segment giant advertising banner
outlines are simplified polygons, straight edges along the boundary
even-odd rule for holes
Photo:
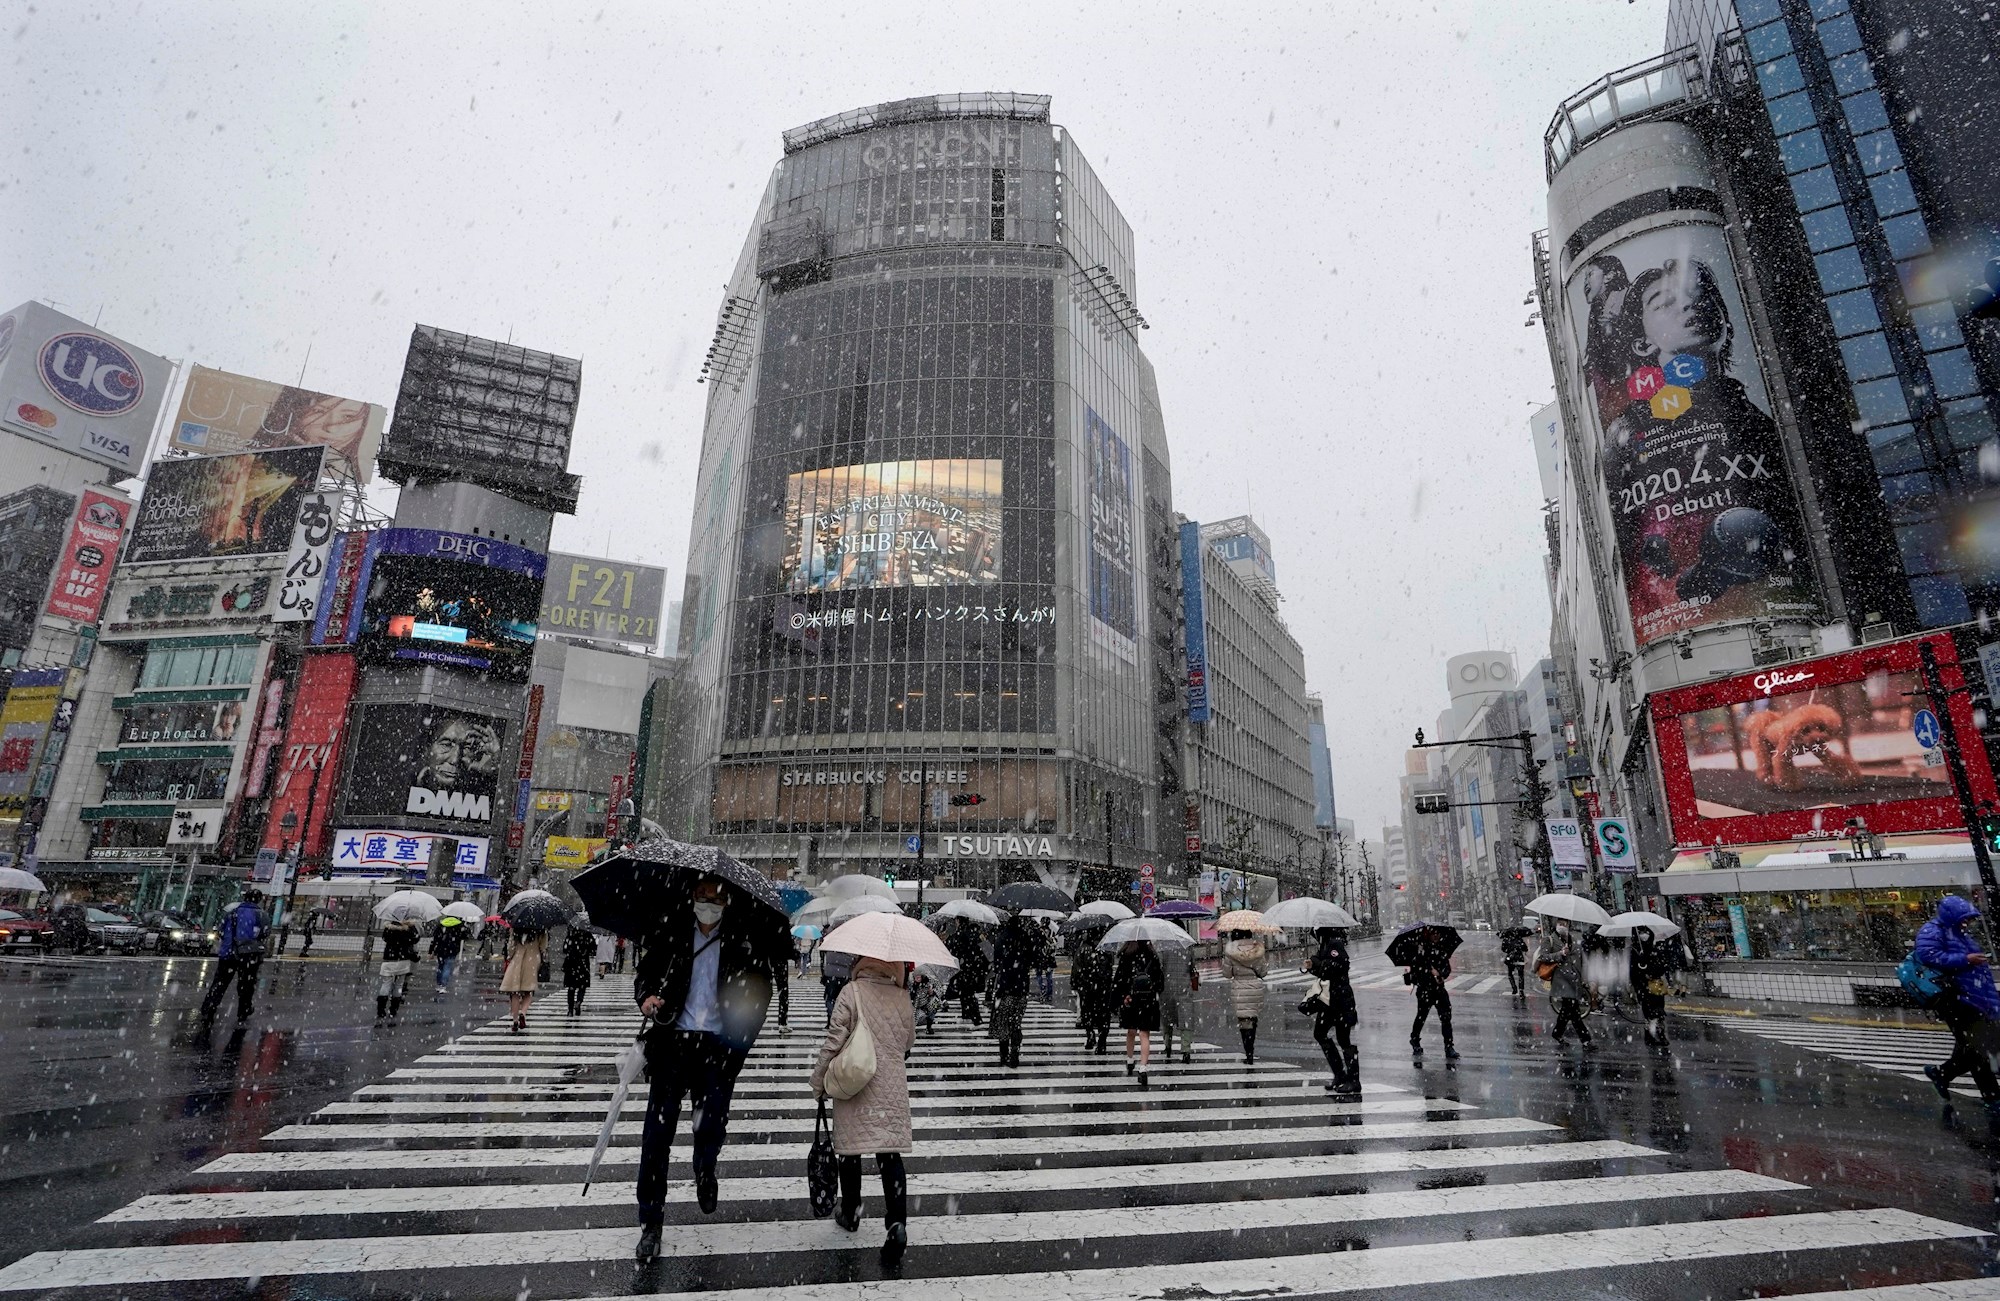
[[[1085,437],[1089,468],[1088,573],[1087,586],[1096,640],[1132,658],[1136,635],[1136,560],[1134,540],[1134,478],[1128,444],[1093,410],[1086,408]]]
[[[866,588],[994,584],[999,581],[1002,532],[1003,462],[997,459],[876,462],[797,473],[788,477],[785,504],[786,545],[782,575],[788,592],[827,592]]]
[[[151,435],[173,373],[171,363],[34,301],[0,316],[0,427],[42,443],[111,466],[126,475],[137,474],[143,466]]]
[[[1650,702],[1675,841],[1686,847],[1840,838],[1855,817],[1872,833],[1917,832],[1961,828],[1963,821],[1942,750],[1936,746],[1935,722],[1918,716],[1945,707],[1921,694],[1920,645],[1934,645],[1954,722],[1961,737],[1979,736],[1951,638],[1939,634],[1873,646],[1655,694]],[[1977,800],[1995,799],[1994,779],[1982,745],[1962,747],[1969,778]]]
[[[330,465],[365,484],[371,477],[386,418],[385,407],[202,367],[192,367],[168,441],[176,449],[206,455],[295,447],[326,447]]]
[[[652,649],[658,642],[666,579],[666,569],[552,551],[548,557],[538,628],[541,633],[592,640],[611,641]]]
[[[350,613],[350,638],[374,659],[442,664],[479,670],[504,680],[525,681],[534,646],[546,567],[544,554],[488,537],[433,530],[391,528],[369,534],[358,583],[364,595]]]
[[[1679,219],[1609,243],[1571,267],[1564,293],[1573,355],[1579,358],[1582,414],[1599,446],[1633,630],[1640,647],[1686,630],[1749,618],[1812,619],[1822,610],[1798,507],[1719,214],[1695,210],[1665,216]]]
[[[154,462],[123,557],[127,565],[221,557],[284,554],[292,545],[302,499],[316,487],[325,451],[318,446]]]
[[[69,533],[58,558],[44,610],[48,615],[87,624],[96,623],[102,611],[126,526],[134,509],[128,497],[98,489],[85,489],[80,495]]]
[[[298,846],[302,863],[321,861],[339,778],[339,763],[348,710],[357,677],[356,659],[346,652],[305,655],[300,668],[297,687],[282,740],[261,847],[283,851]],[[283,825],[288,814],[294,820],[290,830]]]
[[[25,814],[38,755],[56,713],[67,670],[55,668],[17,671],[0,710],[0,820],[19,821]]]
[[[506,725],[502,720],[437,706],[418,704],[381,704],[358,707],[354,740],[356,756],[348,778],[345,812],[357,816],[423,816],[467,823],[488,823],[492,818]]]

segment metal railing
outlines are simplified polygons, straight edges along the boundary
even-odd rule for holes
[[[1545,132],[1545,171],[1550,181],[1583,144],[1614,127],[1657,115],[1684,103],[1697,102],[1705,97],[1704,72],[1695,47],[1687,47],[1607,75],[1564,100]]]

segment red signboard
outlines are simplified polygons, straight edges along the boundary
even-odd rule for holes
[[[315,638],[318,644],[345,644],[348,640],[347,631],[354,606],[368,534],[360,530],[338,534],[334,545],[337,553],[330,580],[326,582]]]
[[[81,493],[68,535],[54,571],[45,610],[52,616],[92,625],[98,621],[132,508],[130,500],[94,489],[86,489]]]
[[[1682,847],[1839,839],[1847,834],[1849,819],[1860,819],[1871,833],[1923,832],[1963,828],[1963,820],[1942,751],[1925,746],[1918,711],[1941,712],[1947,705],[1924,697],[1919,648],[1927,640],[1934,648],[1975,800],[1994,800],[1995,787],[1951,638],[1946,634],[1876,645],[1656,694],[1650,702],[1674,837]]]
[[[352,654],[308,654],[303,661],[275,775],[262,846],[283,851],[299,845],[302,862],[323,861],[327,827],[335,800],[341,746],[350,701],[356,685],[356,662]],[[289,831],[283,824],[288,812],[295,819]]]
[[[530,687],[521,751],[517,765],[517,780],[524,797],[533,776],[535,753],[538,742],[539,722],[545,695],[544,687],[538,684]],[[524,818],[528,815],[524,808],[516,807],[507,831],[506,844],[509,849],[520,849],[524,838]]]

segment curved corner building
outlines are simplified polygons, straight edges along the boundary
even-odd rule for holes
[[[1141,350],[1131,230],[1042,96],[981,94],[916,98],[845,113],[790,131],[724,300],[704,375],[710,386],[679,641],[688,671],[675,719],[677,762],[668,807],[678,833],[711,839],[783,876],[792,867],[911,876],[921,806],[933,881],[964,886],[1031,876],[1072,884],[1085,869],[1116,868],[1084,884],[1121,891],[1140,862],[1179,864],[1178,625],[1169,462],[1154,376]]]

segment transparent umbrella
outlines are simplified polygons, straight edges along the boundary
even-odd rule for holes
[[[443,905],[432,895],[416,890],[398,890],[377,903],[373,911],[376,918],[382,922],[403,921],[429,923],[438,919],[443,913]]]
[[[582,1192],[586,1195],[609,1144],[632,1086],[645,1066],[644,1036],[652,1021],[648,1018],[641,1022],[641,1027],[633,1042],[620,1052],[617,1059],[618,1078],[607,1113],[588,1164]]]
[[[831,930],[856,917],[869,913],[900,913],[900,909],[893,901],[872,895],[860,895],[841,902],[827,917],[824,924]]]

